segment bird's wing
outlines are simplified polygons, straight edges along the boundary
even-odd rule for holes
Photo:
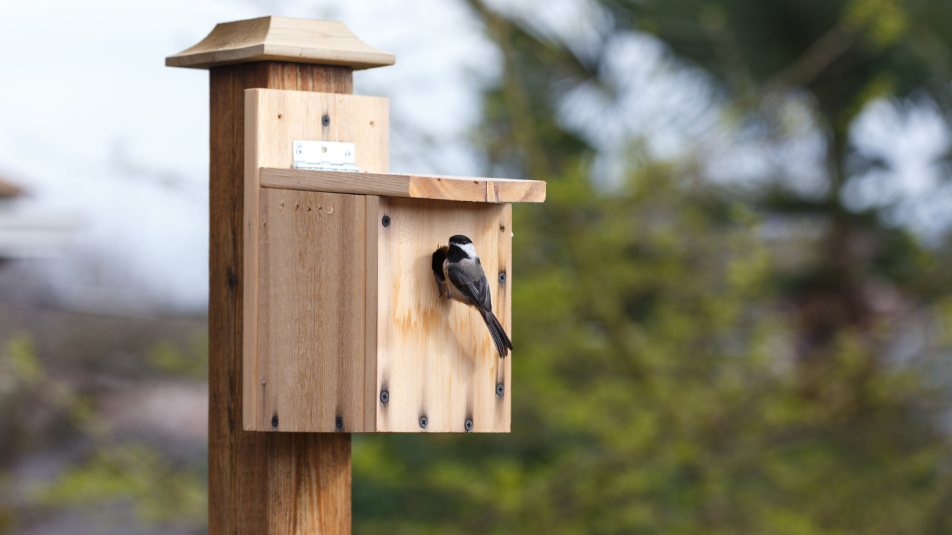
[[[462,263],[450,264],[447,271],[450,280],[466,298],[483,310],[491,311],[491,298],[487,280],[480,266],[474,262],[467,264]]]

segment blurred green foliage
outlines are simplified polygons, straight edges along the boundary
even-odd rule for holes
[[[202,379],[208,379],[208,337],[206,332],[199,335],[193,335],[189,342],[187,347],[183,349],[179,345],[166,341],[159,342],[153,346],[148,356],[148,363],[156,369],[174,375]]]
[[[756,215],[742,205],[718,205],[703,185],[681,188],[663,167],[634,170],[625,186],[608,197],[594,191],[582,172],[551,182],[546,205],[516,209],[516,270],[513,277],[514,334],[512,434],[499,436],[354,436],[355,533],[941,533],[952,526],[947,504],[952,486],[947,439],[936,426],[934,407],[940,393],[926,386],[919,367],[871,370],[864,348],[880,333],[845,331],[839,334],[829,359],[805,370],[791,347],[797,335],[765,289],[772,266]]]
[[[469,2],[505,58],[503,77],[487,93],[479,138],[494,172],[549,181],[547,202],[514,209],[512,434],[497,436],[354,436],[354,524],[356,533],[408,533],[935,534],[952,532],[952,454],[946,422],[949,409],[952,269],[947,248],[929,246],[887,219],[887,206],[856,212],[845,205],[847,182],[860,179],[850,166],[849,125],[871,98],[927,95],[942,108],[949,104],[952,4],[937,1],[603,0],[611,21],[602,43],[635,30],[654,33],[683,64],[700,66],[743,124],[758,124],[767,140],[783,138],[777,115],[784,101],[808,94],[816,129],[825,141],[825,186],[818,194],[792,188],[787,175],[765,176],[755,188],[714,187],[692,161],[656,162],[634,142],[627,171],[617,188],[594,188],[590,180],[592,149],[558,121],[558,100],[579,83],[608,84],[598,77],[603,51],[579,57],[569,45],[476,1]],[[806,221],[816,223],[814,234],[770,234],[764,229]],[[876,291],[893,296],[899,306],[878,306]]]
[[[45,507],[59,507],[70,506],[94,509],[120,501],[130,502],[138,519],[147,524],[159,524],[201,528],[207,521],[207,484],[203,473],[195,469],[182,469],[165,460],[155,449],[142,444],[126,444],[95,451],[84,464],[70,467],[52,483],[38,486],[32,493],[36,503]]]
[[[169,525],[192,529],[205,527],[207,520],[207,484],[204,466],[190,466],[170,461],[153,445],[116,437],[105,419],[97,411],[91,399],[78,393],[68,382],[52,378],[38,357],[30,334],[22,334],[8,338],[0,363],[0,375],[3,379],[0,401],[8,420],[5,431],[7,447],[12,443],[15,433],[30,434],[25,425],[13,426],[15,407],[35,403],[67,423],[73,432],[79,434],[83,448],[82,457],[51,478],[27,480],[12,476],[5,461],[0,475],[0,533],[17,532],[23,520],[40,516],[49,511],[76,508],[95,514],[118,504],[131,504],[138,520],[147,525]]]

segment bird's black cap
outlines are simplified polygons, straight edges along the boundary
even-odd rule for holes
[[[470,244],[473,242],[469,238],[463,235],[453,235],[449,240],[449,244],[454,244],[461,245]]]

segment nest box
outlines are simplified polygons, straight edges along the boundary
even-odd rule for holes
[[[245,430],[293,432],[508,432],[510,428],[511,358],[518,358],[518,334],[514,336],[516,355],[501,359],[477,310],[440,297],[431,268],[431,254],[456,233],[472,238],[490,285],[493,310],[511,336],[511,272],[512,203],[544,201],[545,182],[396,174],[388,174],[389,100],[370,96],[261,89],[245,90],[245,143],[243,353],[243,426]]]

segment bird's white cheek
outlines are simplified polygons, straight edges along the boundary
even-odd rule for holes
[[[463,251],[467,253],[468,256],[474,259],[478,257],[477,253],[473,244],[469,243],[459,246]]]

